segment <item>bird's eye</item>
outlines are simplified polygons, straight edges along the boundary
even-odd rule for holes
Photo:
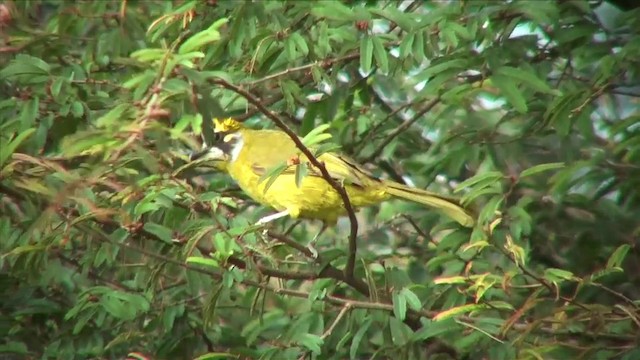
[[[214,135],[214,139],[217,143],[218,142],[222,140],[222,134],[219,132],[215,132]]]

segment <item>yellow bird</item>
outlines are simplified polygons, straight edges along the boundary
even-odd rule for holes
[[[315,219],[324,221],[323,231],[327,225],[335,224],[338,218],[346,213],[342,198],[322,176],[319,170],[310,165],[305,157],[287,134],[279,130],[257,130],[248,128],[234,119],[229,118],[221,120],[214,119],[215,144],[205,145],[203,150],[190,156],[192,161],[227,172],[237,183],[243,191],[260,204],[273,208],[278,212],[260,219],[257,223],[261,225],[282,217]],[[354,209],[379,203],[395,197],[419,203],[435,209],[466,227],[474,226],[474,218],[454,199],[424,190],[411,187],[393,181],[378,179],[353,160],[341,154],[326,152],[316,158],[324,164],[331,177],[344,186]],[[297,186],[295,171],[297,164],[308,163],[308,173]],[[265,189],[270,181],[262,176],[277,166],[287,166]]]

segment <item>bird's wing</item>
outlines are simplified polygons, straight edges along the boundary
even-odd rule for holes
[[[330,153],[326,153],[317,158],[323,163],[329,174],[332,179],[340,183],[358,186],[362,187],[370,181],[380,181],[367,170],[350,158],[340,154]],[[274,167],[281,166],[288,164],[279,174],[282,175],[291,175],[295,174],[296,168],[296,164],[302,163],[306,163],[307,167],[307,176],[322,177],[321,171],[306,161],[306,157],[296,154],[285,159],[280,159],[277,163],[271,162],[272,167],[267,167],[262,163],[253,163],[252,168],[255,173],[261,176]]]
[[[372,181],[380,181],[375,176],[348,156],[342,154],[328,153],[324,153],[317,159],[322,162],[323,162],[328,172],[335,180],[349,184],[359,186],[363,186]],[[321,176],[319,173],[315,176]]]
[[[244,146],[248,146],[246,153],[251,154],[251,158],[252,170],[258,175],[262,176],[273,169],[287,165],[280,173],[280,175],[290,175],[295,174],[297,164],[305,163],[307,166],[307,176],[323,177],[320,170],[311,165],[306,158],[295,145],[295,143],[285,134],[276,130],[262,130],[259,135],[261,138],[260,146],[266,144],[277,144],[277,151],[272,150],[266,151],[258,146],[249,142]],[[372,181],[379,181],[368,171],[352,159],[344,155],[330,152],[320,155],[317,159],[324,164],[330,176],[337,182],[358,186],[364,186]],[[257,148],[250,148],[255,145]]]

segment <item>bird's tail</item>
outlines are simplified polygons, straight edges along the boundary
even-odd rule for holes
[[[462,207],[457,200],[448,197],[424,190],[410,187],[391,181],[385,181],[386,189],[389,194],[396,197],[415,202],[434,208],[466,227],[472,227],[475,223],[474,219],[469,212]]]

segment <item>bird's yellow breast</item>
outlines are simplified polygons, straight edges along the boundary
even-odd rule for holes
[[[243,139],[242,147],[235,160],[228,164],[227,169],[230,175],[249,196],[261,204],[271,207],[279,211],[288,210],[292,218],[299,218],[318,219],[330,223],[335,222],[339,216],[344,215],[346,211],[341,197],[324,178],[313,176],[305,176],[299,186],[297,186],[294,174],[281,174],[273,181],[265,191],[268,180],[260,181],[262,176],[255,171],[256,166],[266,166],[267,171],[289,157],[295,157],[298,151],[286,134],[274,131],[262,130],[258,133],[254,130],[247,130],[242,131]],[[385,191],[383,186],[360,186],[344,184],[351,203],[355,208],[375,204],[391,197]],[[322,162],[322,155],[318,158]]]

